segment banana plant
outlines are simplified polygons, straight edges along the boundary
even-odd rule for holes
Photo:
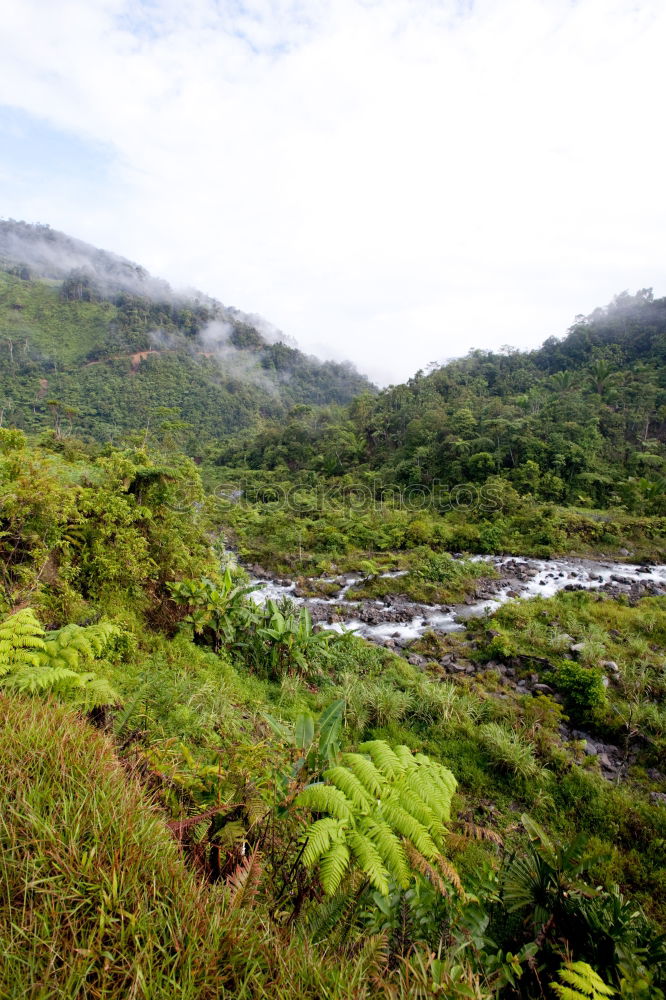
[[[265,606],[263,623],[257,628],[251,641],[256,667],[271,680],[278,680],[289,671],[296,668],[303,674],[310,673],[308,655],[316,652],[325,655],[329,644],[334,637],[333,633],[324,631],[315,632],[308,609],[304,607],[297,613],[295,608],[279,608],[275,601],[269,600]]]
[[[224,643],[229,644],[234,642],[239,631],[253,625],[257,619],[257,612],[253,605],[246,599],[246,595],[257,587],[253,584],[245,585],[237,585],[228,567],[220,583],[216,584],[206,577],[200,580],[188,580],[168,585],[175,603],[186,605],[191,609],[184,621],[193,627],[194,634],[208,640],[214,651],[218,653]]]

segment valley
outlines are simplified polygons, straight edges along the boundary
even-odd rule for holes
[[[0,863],[0,994],[5,998],[333,1000],[556,1000],[569,981],[585,999],[664,1000],[666,979],[666,302],[645,289],[623,294],[533,351],[475,351],[380,391],[350,366],[308,358],[263,320],[197,293],[178,293],[134,264],[44,227],[2,222],[0,229]]]

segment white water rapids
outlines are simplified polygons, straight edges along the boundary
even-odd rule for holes
[[[258,587],[250,596],[259,603],[286,597],[298,604],[334,605],[336,616],[344,620],[321,624],[323,628],[340,632],[353,629],[366,638],[379,642],[391,638],[405,641],[417,638],[428,630],[451,632],[464,628],[464,619],[493,611],[512,598],[550,597],[569,585],[592,590],[616,581],[620,587],[628,587],[633,582],[654,583],[666,594],[666,565],[651,566],[579,559],[538,560],[530,557],[475,557],[494,566],[502,578],[500,585],[492,598],[446,608],[434,605],[410,603],[410,610],[418,606],[418,613],[402,621],[390,621],[379,624],[369,624],[360,620],[357,613],[362,605],[374,604],[384,606],[383,601],[367,602],[351,601],[346,598],[347,591],[362,578],[346,575],[338,593],[330,598],[303,598],[295,595],[296,585],[253,579]],[[508,564],[524,567],[531,575],[528,579],[510,575],[504,568]],[[403,572],[382,573],[387,578],[401,576]],[[335,582],[336,578],[319,582]]]

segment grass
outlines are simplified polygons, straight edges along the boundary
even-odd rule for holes
[[[260,906],[244,908],[227,888],[205,885],[185,867],[174,840],[138,782],[122,770],[108,738],[62,707],[38,701],[1,696],[0,701],[0,941],[0,995],[5,1000],[77,1000],[82,997],[109,1000],[272,1000],[276,997],[345,1000],[389,996],[375,978],[378,955],[362,951],[356,956],[334,955],[267,919]]]

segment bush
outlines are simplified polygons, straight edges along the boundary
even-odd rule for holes
[[[564,696],[570,708],[580,713],[590,713],[604,704],[606,696],[603,680],[603,676],[600,670],[583,666],[573,662],[567,662],[560,665],[555,672],[554,681],[557,688]]]

